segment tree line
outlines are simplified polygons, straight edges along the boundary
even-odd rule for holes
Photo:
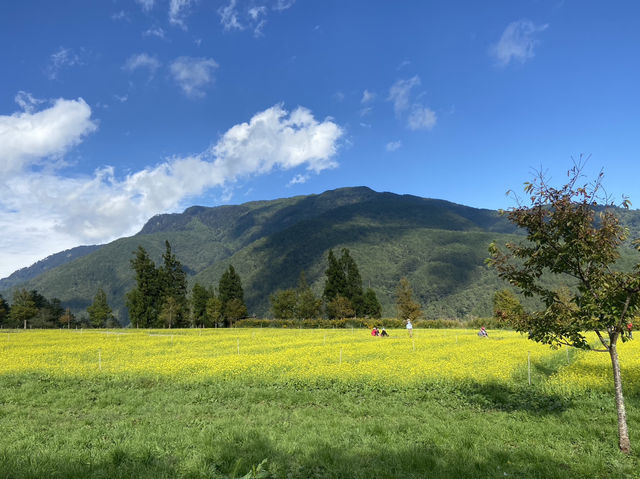
[[[174,253],[169,241],[165,241],[165,250],[160,264],[156,265],[144,248],[139,246],[130,262],[136,285],[125,294],[131,327],[142,328],[223,327],[232,327],[235,322],[248,316],[241,279],[231,264],[223,273],[216,287],[195,282],[188,295],[186,272]],[[374,289],[364,289],[358,266],[347,248],[342,248],[339,258],[331,249],[328,254],[323,293],[317,297],[307,282],[305,272],[301,270],[297,287],[277,291],[270,296],[271,310],[274,319],[312,319],[381,318],[382,309]],[[56,298],[48,300],[36,291],[16,290],[11,307],[0,295],[0,325],[7,327],[65,328],[78,327],[121,327],[108,303],[105,291],[100,287],[85,313],[77,317]],[[402,278],[397,289],[398,318],[415,320],[423,315],[420,305],[413,300],[411,288],[406,278]]]
[[[1,327],[16,328],[73,328],[77,327],[112,328],[122,327],[120,323],[113,314],[108,304],[106,295],[103,289],[99,288],[92,303],[87,309],[86,314],[78,316],[71,312],[69,307],[64,308],[58,298],[47,299],[36,290],[27,290],[23,288],[15,291],[13,295],[13,301],[11,305],[0,295],[0,323]]]
[[[195,282],[189,299],[187,295],[187,287],[186,274],[181,264],[172,251],[170,243],[165,240],[165,252],[162,256],[162,265],[156,266],[143,247],[139,246],[131,263],[135,275],[136,287],[127,293],[126,299],[131,325],[135,327],[207,327],[232,326],[234,322],[248,315],[241,280],[231,264],[219,280],[217,291],[212,286],[206,287]]]

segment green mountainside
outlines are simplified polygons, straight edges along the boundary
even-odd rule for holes
[[[128,322],[123,296],[133,285],[133,274],[129,262],[139,244],[143,246],[158,265],[167,239],[188,274],[189,282],[216,286],[223,271],[231,264],[241,276],[249,312],[259,317],[269,317],[269,296],[277,290],[295,286],[301,270],[305,271],[311,287],[319,295],[323,288],[328,250],[347,247],[358,264],[365,288],[370,286],[375,290],[382,305],[384,316],[395,316],[395,290],[401,277],[407,276],[428,318],[482,316],[490,314],[493,291],[506,287],[484,263],[490,241],[505,242],[516,234],[516,229],[495,211],[472,208],[444,201],[389,193],[379,193],[365,187],[334,189],[322,194],[248,203],[234,206],[207,207],[193,206],[179,214],[166,214],[153,217],[138,234],[111,242],[63,264],[50,268],[23,282],[8,278],[0,282],[0,292],[7,298],[16,286],[37,290],[46,297],[56,297],[75,311],[85,311],[100,286],[107,293],[108,301],[121,321]],[[638,215],[629,213],[628,222],[638,224]]]
[[[49,256],[42,260],[38,261],[32,265],[16,271],[9,276],[0,280],[0,291],[5,291],[10,290],[43,273],[46,271],[54,268],[86,255],[100,248],[103,245],[93,245],[91,246],[81,246],[66,250]]]

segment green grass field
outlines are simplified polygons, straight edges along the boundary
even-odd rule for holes
[[[536,345],[518,337],[492,335],[493,343],[477,341],[472,332],[418,331],[413,343],[401,331],[393,332],[390,342],[366,336],[366,332],[329,332],[329,340],[324,332],[243,332],[213,333],[203,345],[220,344],[209,363],[212,375],[195,374],[192,365],[171,374],[124,373],[109,366],[106,350],[112,345],[130,349],[131,364],[146,355],[151,362],[158,354],[150,345],[159,343],[196,351],[203,338],[191,332],[175,332],[177,337],[125,336],[65,333],[64,342],[42,333],[12,334],[0,349],[5,366],[0,378],[0,477],[13,478],[71,477],[117,478],[148,477],[217,478],[242,477],[262,463],[262,472],[255,477],[436,478],[585,478],[640,477],[640,456],[635,452],[627,457],[618,452],[615,405],[610,391],[598,389],[560,393],[548,383],[567,363],[566,353],[547,350],[532,363],[532,385],[528,385],[526,365],[516,365],[507,380],[493,378],[460,380],[432,377],[407,383],[377,380],[294,381],[288,376],[215,374],[216,363],[245,362],[265,352],[247,345],[246,352],[236,349],[254,339],[265,348],[296,350],[293,361],[317,345],[316,357],[322,363],[321,348],[331,341],[344,352],[343,363],[360,361],[369,366],[373,356],[384,363],[412,354],[418,364],[434,352],[427,348],[456,334],[455,341],[438,353],[443,359],[435,368],[447,371],[447,359],[467,350],[477,359],[484,348],[498,358],[500,345],[512,341],[526,350]],[[56,374],[56,368],[30,367],[27,360],[19,370],[7,370],[6,362],[48,342],[54,354],[98,344],[105,360],[94,373]],[[640,423],[640,391],[626,390],[632,446]],[[77,361],[95,361],[93,353]],[[581,361],[581,355],[572,353],[571,362]]]

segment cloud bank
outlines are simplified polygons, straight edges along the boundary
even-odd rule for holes
[[[255,114],[249,121],[232,126],[210,147],[197,155],[169,158],[160,163],[120,178],[110,165],[99,169],[89,176],[65,176],[61,156],[98,127],[91,117],[91,109],[82,99],[70,100],[59,99],[47,108],[37,112],[21,112],[8,116],[0,116],[0,151],[2,178],[0,182],[0,249],[6,259],[0,266],[0,277],[4,277],[20,267],[28,265],[50,254],[81,244],[106,242],[121,236],[135,234],[152,215],[178,210],[186,206],[186,201],[212,188],[230,186],[239,179],[268,173],[276,169],[286,170],[301,167],[314,174],[336,166],[335,156],[344,130],[329,118],[319,122],[308,109],[299,107],[289,113],[279,104]]]

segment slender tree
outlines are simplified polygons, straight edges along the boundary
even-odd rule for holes
[[[196,282],[193,286],[191,293],[191,313],[193,322],[195,326],[205,325],[207,322],[207,303],[213,295],[208,289]]]
[[[165,252],[162,257],[163,261],[163,266],[158,270],[161,293],[161,302],[164,306],[169,298],[173,298],[172,303],[175,303],[175,318],[174,325],[183,326],[187,324],[186,317],[188,309],[187,293],[186,274],[181,263],[173,253],[169,241],[165,241]]]
[[[349,299],[355,311],[356,316],[364,316],[364,296],[361,276],[357,265],[355,261],[351,256],[349,251],[347,248],[343,248],[340,260],[340,265],[344,274],[345,282],[344,296]]]
[[[0,294],[0,325],[5,325],[8,320],[10,308],[9,305],[5,299]]]
[[[324,300],[328,303],[332,300],[339,294],[344,294],[346,287],[346,278],[339,262],[335,256],[332,249],[328,254],[328,267],[325,273],[326,277],[323,295]]]
[[[300,319],[314,319],[320,316],[322,304],[322,300],[316,297],[307,282],[305,274],[303,270],[300,275],[296,292],[296,299],[295,316]]]
[[[161,324],[165,325],[170,329],[176,325],[179,315],[181,311],[181,306],[175,298],[171,296],[167,296],[161,308],[159,319]]]
[[[614,202],[602,194],[602,171],[594,182],[585,184],[582,174],[583,163],[577,162],[569,172],[567,184],[558,188],[552,187],[541,171],[532,182],[526,182],[524,190],[529,200],[525,205],[516,197],[517,205],[504,213],[511,222],[524,229],[527,234],[525,242],[505,244],[506,250],[492,243],[488,261],[497,271],[500,276],[516,287],[526,296],[536,296],[544,302],[544,309],[517,318],[513,323],[516,330],[527,333],[530,339],[553,346],[567,345],[586,350],[601,351],[610,355],[618,420],[619,448],[627,455],[631,450],[617,349],[618,341],[631,339],[626,324],[640,312],[640,262],[629,273],[614,269],[614,264],[619,257],[619,249],[626,235],[613,208]],[[544,280],[551,277],[573,284],[573,289],[562,292],[549,288]],[[591,345],[585,335],[586,331],[594,331],[600,344]],[[621,206],[629,208],[629,201],[624,199]]]
[[[146,251],[142,246],[138,246],[135,256],[131,261],[131,266],[135,273],[136,287],[127,293],[126,302],[129,313],[131,323],[137,327],[151,327],[155,323],[158,316],[161,305],[160,301],[162,288],[160,283],[158,270]]]
[[[348,301],[350,310],[352,309],[355,315],[364,315],[364,296],[361,277],[356,262],[351,256],[348,248],[343,248],[340,259],[336,258],[332,250],[329,251],[328,258],[328,267],[326,271],[326,278],[323,296],[329,317],[335,317],[333,315],[336,309],[328,305],[338,296],[342,296],[340,303],[344,303],[344,298]]]
[[[409,282],[405,276],[400,281],[396,293],[397,299],[396,301],[398,318],[404,320],[409,320],[414,321],[419,318],[422,317],[423,313],[419,304],[413,300],[413,292]]]
[[[65,324],[68,329],[70,329],[71,324],[75,319],[74,315],[71,313],[70,308],[66,308],[65,313],[61,316],[60,321],[64,327]]]
[[[228,326],[231,326],[234,321],[247,315],[247,309],[244,300],[244,294],[240,277],[231,264],[220,278],[218,288],[219,296],[222,306],[223,319]]]
[[[368,317],[377,319],[381,318],[382,314],[382,309],[381,305],[378,300],[377,296],[374,290],[369,287],[364,294],[363,303],[363,315]]]
[[[61,325],[61,318],[65,312],[65,308],[63,307],[60,299],[55,297],[48,301],[48,307],[47,305],[48,313],[51,318],[53,328]]]
[[[106,294],[102,288],[99,288],[95,296],[91,305],[87,307],[87,311],[91,325],[95,328],[101,328],[106,326],[109,320],[113,319],[113,313],[111,308],[108,303]]]
[[[207,300],[206,309],[206,321],[205,325],[209,327],[217,327],[222,320],[223,314],[222,307],[222,303],[219,298],[213,295]]]

